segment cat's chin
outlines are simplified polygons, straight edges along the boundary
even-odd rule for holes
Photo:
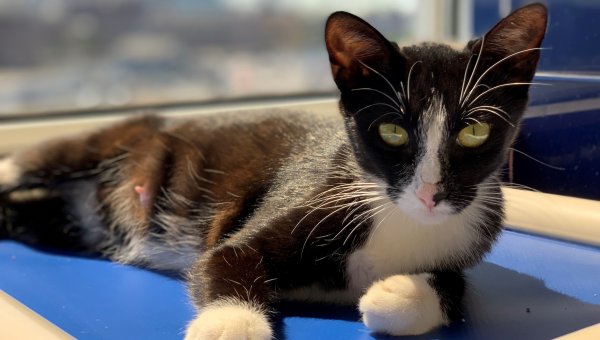
[[[450,219],[455,213],[455,209],[445,202],[442,202],[430,210],[415,197],[413,198],[402,197],[395,201],[397,206],[402,212],[415,221],[421,224],[428,225],[437,225],[442,224]]]

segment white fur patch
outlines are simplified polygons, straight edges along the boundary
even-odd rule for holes
[[[49,194],[48,190],[41,188],[35,188],[28,190],[22,190],[14,191],[9,194],[9,200],[12,202],[24,202],[31,201],[40,200],[48,196]]]
[[[387,208],[381,211],[374,216],[372,229],[368,238],[363,246],[350,255],[346,264],[350,288],[355,291],[364,290],[374,281],[396,274],[418,271],[425,267],[434,267],[439,266],[448,260],[457,261],[468,257],[474,243],[478,243],[479,235],[471,226],[481,218],[480,212],[474,203],[458,214],[451,215],[441,224],[425,224],[417,221],[388,200]]]
[[[12,158],[8,157],[0,160],[0,186],[8,186],[8,187],[17,185],[22,174],[20,167],[16,164]]]
[[[364,324],[375,332],[393,335],[415,335],[422,334],[448,322],[445,318],[440,306],[440,301],[435,291],[427,281],[429,274],[421,274],[417,275],[396,275],[373,284],[359,302],[359,309],[362,314]]]
[[[410,182],[404,190],[401,196],[397,199],[396,203],[403,211],[414,219],[424,224],[438,224],[445,221],[450,215],[454,213],[454,209],[445,202],[442,201],[430,210],[417,196],[417,192],[425,181],[426,182],[434,185],[441,181],[442,174],[441,170],[440,149],[446,137],[445,133],[446,129],[447,112],[443,106],[443,98],[434,95],[430,106],[423,114],[423,120],[420,138],[422,146],[420,153],[420,157],[413,177]]]
[[[445,223],[455,212],[454,208],[444,201],[439,202],[431,211],[421,202],[416,193],[421,182],[415,178],[405,189],[402,195],[396,200],[395,204],[408,216],[409,216],[418,223],[426,225],[432,225]]]
[[[414,181],[420,180],[435,184],[441,180],[441,166],[439,156],[439,151],[443,140],[445,136],[445,126],[447,114],[442,105],[444,99],[434,96],[430,106],[427,111],[423,113],[424,117],[422,126],[423,128],[421,138],[424,143],[423,155],[417,167],[415,175]]]
[[[213,340],[217,339],[222,340],[263,340],[272,339],[273,333],[271,326],[264,312],[257,308],[247,303],[235,300],[224,300],[209,306],[201,310],[200,314],[188,326],[185,338],[187,340]]]

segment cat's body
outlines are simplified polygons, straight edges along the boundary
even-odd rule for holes
[[[168,121],[155,117],[140,117],[94,133],[60,140],[17,153],[0,161],[0,186],[4,192],[3,205],[13,221],[1,231],[10,237],[37,244],[73,245],[121,262],[188,275],[191,296],[200,312],[188,330],[188,338],[269,338],[272,334],[268,321],[269,307],[279,298],[358,303],[366,325],[377,331],[393,334],[420,334],[458,317],[465,285],[461,270],[477,263],[491,246],[500,231],[503,217],[502,198],[497,176],[527,101],[527,88],[539,56],[539,51],[517,52],[539,46],[545,27],[545,9],[533,4],[512,16],[512,21],[502,21],[487,36],[489,49],[478,39],[461,52],[437,44],[397,49],[366,23],[346,13],[336,13],[329,19],[326,36],[334,77],[342,93],[341,104],[342,115],[280,111],[223,113],[203,116],[193,121]],[[44,223],[44,218],[21,217],[18,213],[32,206],[13,190],[30,186],[51,188],[55,198],[35,198],[40,202],[58,200],[71,220],[57,220],[55,231],[72,225],[71,231],[51,233],[32,225]],[[505,49],[500,40],[515,38],[515,45]],[[519,60],[509,65],[502,65],[514,52]]]

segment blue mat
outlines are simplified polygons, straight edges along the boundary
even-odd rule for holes
[[[175,339],[182,338],[186,323],[195,315],[183,283],[173,278],[132,267],[124,266],[101,260],[72,257],[65,255],[40,252],[10,241],[0,241],[0,288],[74,336],[81,339]],[[555,337],[600,322],[600,249],[511,231],[506,231],[486,261],[468,272],[470,287],[467,299],[467,312],[463,320],[416,339],[483,339],[545,339]],[[359,315],[353,308],[290,303],[279,306],[282,311],[277,338],[294,339],[379,339],[390,338],[372,334],[358,321]]]

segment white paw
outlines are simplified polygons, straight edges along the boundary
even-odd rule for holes
[[[19,167],[15,163],[12,158],[8,157],[0,160],[0,186],[11,187],[17,185],[19,180],[21,176],[21,171]]]
[[[435,291],[427,282],[428,274],[420,274],[418,275],[396,275],[375,283],[371,286],[359,301],[359,309],[362,314],[364,324],[375,332],[393,335],[416,335],[425,333],[441,325],[448,323],[440,307],[440,301]]]
[[[186,333],[185,340],[265,340],[272,339],[273,335],[272,330],[266,315],[257,308],[253,307],[246,303],[240,302],[227,301],[210,306],[202,310],[198,316],[188,326]]]

